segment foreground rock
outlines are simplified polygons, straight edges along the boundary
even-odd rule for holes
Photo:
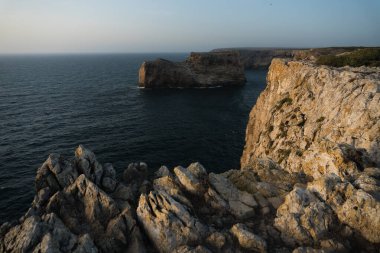
[[[154,61],[147,61],[142,64],[139,71],[139,86],[146,88],[201,88],[227,86],[236,86],[243,85],[246,81],[244,73],[244,69],[240,62],[238,52],[220,52],[218,53],[191,53],[185,62],[173,62],[162,59],[158,59]]]

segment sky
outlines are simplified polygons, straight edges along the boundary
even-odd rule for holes
[[[338,46],[380,46],[380,0],[186,0],[26,0],[0,0],[0,54],[29,53],[118,53],[207,51],[215,48],[232,47],[315,47]]]

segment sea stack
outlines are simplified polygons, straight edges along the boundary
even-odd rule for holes
[[[229,86],[239,86],[245,84],[246,80],[244,72],[244,68],[240,61],[239,53],[235,51],[227,51],[228,52],[191,53],[189,57],[183,62],[173,62],[163,59],[158,59],[154,61],[147,61],[142,64],[139,71],[139,86],[145,88],[203,88]]]

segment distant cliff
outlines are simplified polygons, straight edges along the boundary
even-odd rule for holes
[[[210,52],[222,52],[229,51],[233,50],[238,52],[240,56],[240,60],[245,69],[266,68],[270,65],[273,58],[293,58],[294,54],[294,49],[270,48],[228,48],[224,49],[223,48],[219,49],[215,49]]]
[[[309,60],[313,61],[317,60],[320,56],[333,56],[342,54],[354,51],[359,49],[363,49],[363,47],[329,47],[325,48],[313,48],[309,49],[301,48],[298,49],[294,48],[225,48],[215,49],[210,52],[223,52],[234,51],[238,52],[240,56],[240,60],[245,69],[266,68],[271,64],[272,59],[276,58],[280,58],[300,60]]]
[[[243,85],[246,81],[244,73],[244,69],[240,62],[240,60],[238,52],[219,52],[215,53],[191,53],[185,62],[173,62],[162,59],[158,59],[154,61],[147,61],[142,64],[139,71],[139,86],[146,88],[174,88],[178,87],[185,88],[192,88],[226,86],[234,86]]]

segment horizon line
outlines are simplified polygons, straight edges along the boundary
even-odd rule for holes
[[[304,50],[311,49],[334,48],[376,48],[380,47],[380,45],[376,46],[360,46],[356,45],[348,46],[339,46],[331,45],[333,46],[311,47],[256,47],[252,46],[242,47],[219,47],[208,50],[200,51],[196,50],[182,51],[151,51],[129,52],[125,51],[111,52],[102,51],[98,52],[94,51],[94,52],[51,52],[0,52],[0,56],[26,56],[31,55],[29,56],[36,55],[94,55],[99,54],[97,55],[102,55],[109,54],[107,55],[118,54],[181,54],[195,52],[210,52],[214,50],[229,50],[227,49],[236,50],[261,50],[259,49],[268,50],[280,50],[278,49],[287,50]]]

